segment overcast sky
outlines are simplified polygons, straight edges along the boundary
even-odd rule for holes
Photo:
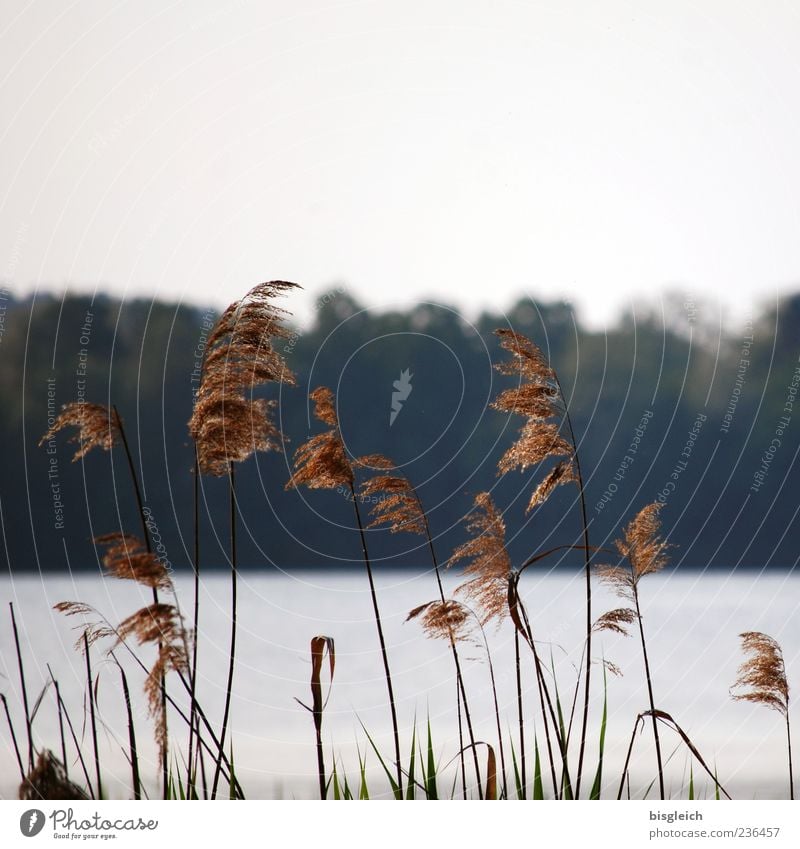
[[[800,197],[800,6],[777,0],[474,2],[459,0],[331,2],[34,2],[3,0],[0,40],[0,278],[21,294],[36,288],[92,290],[96,284],[127,297],[142,294],[223,305],[265,278],[302,282],[313,294],[342,281],[369,306],[432,299],[459,304],[471,315],[481,306],[505,307],[519,295],[573,298],[585,319],[599,327],[635,297],[658,299],[666,289],[719,298],[732,308],[800,287],[798,204]]]

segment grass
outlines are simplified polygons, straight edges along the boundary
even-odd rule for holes
[[[340,433],[334,393],[322,386],[311,392],[317,419],[329,428],[308,439],[295,452],[288,487],[344,491],[350,493],[380,649],[392,737],[392,754],[382,751],[364,724],[356,771],[348,775],[334,741],[325,739],[324,715],[333,687],[336,654],[331,636],[311,636],[311,705],[300,703],[311,715],[309,745],[315,754],[319,799],[350,800],[389,795],[398,800],[468,797],[487,800],[601,799],[605,782],[618,784],[617,800],[630,795],[630,772],[641,727],[650,724],[656,757],[654,781],[663,800],[669,796],[660,734],[672,735],[689,760],[688,797],[696,798],[696,772],[710,780],[716,799],[729,794],[680,723],[659,707],[640,601],[641,580],[666,566],[668,543],[660,537],[659,504],[645,505],[622,530],[613,550],[591,546],[585,505],[586,487],[568,401],[555,370],[534,343],[506,328],[497,331],[501,350],[510,357],[495,367],[513,382],[491,404],[498,413],[522,418],[519,433],[498,462],[498,474],[524,473],[531,492],[525,515],[537,510],[559,486],[574,486],[581,519],[573,540],[513,563],[506,547],[506,523],[526,518],[499,509],[488,492],[479,493],[465,521],[465,541],[445,560],[439,560],[429,516],[415,488],[389,459],[380,455],[350,457]],[[109,577],[132,580],[152,590],[152,602],[115,624],[81,601],[64,601],[55,607],[64,614],[79,617],[85,674],[82,722],[73,722],[54,673],[37,699],[31,703],[16,613],[9,608],[18,679],[19,704],[14,706],[0,693],[8,736],[18,765],[21,798],[103,798],[105,792],[98,732],[103,720],[96,701],[100,682],[114,669],[128,738],[120,744],[130,767],[130,797],[146,798],[139,743],[143,722],[151,726],[159,753],[160,795],[170,799],[246,798],[235,767],[232,706],[237,660],[238,594],[236,468],[256,451],[283,449],[284,438],[274,425],[272,406],[254,396],[255,388],[296,382],[274,341],[289,337],[274,299],[295,289],[293,284],[275,281],[257,287],[227,309],[209,337],[199,390],[189,430],[195,444],[194,493],[194,606],[188,618],[181,611],[173,578],[152,546],[134,455],[117,408],[85,403],[67,405],[42,442],[68,427],[78,429],[76,460],[91,450],[123,449],[141,524],[141,538],[121,532],[96,539]],[[414,720],[405,758],[396,694],[366,531],[377,529],[420,535],[430,553],[437,595],[408,613],[421,624],[424,638],[444,641],[453,659],[459,735],[457,751],[444,754],[436,748],[430,716],[421,735]],[[199,500],[204,476],[227,477],[229,492],[231,606],[223,716],[214,719],[204,708],[201,682]],[[527,569],[566,549],[583,554],[585,589],[572,605],[585,613],[585,636],[572,680],[542,659],[544,639],[528,614],[519,585]],[[639,639],[647,704],[633,716],[633,728],[621,776],[607,777],[606,746],[610,687],[605,659],[593,657],[594,636],[603,631],[625,636],[634,625]],[[779,712],[785,723],[789,796],[794,797],[788,680],[780,645],[766,634],[742,633],[744,657],[733,697]],[[463,661],[466,647],[478,648],[492,694],[491,739],[478,740]],[[34,724],[39,707],[49,695],[58,711],[59,740],[47,746],[37,745]],[[485,628],[513,625],[514,653],[493,657]],[[626,604],[593,616],[593,582],[607,583]],[[498,670],[515,682],[513,716],[504,716],[497,695]],[[133,710],[128,671],[143,675],[147,718]],[[602,665],[602,709],[593,714],[593,666]],[[440,571],[460,568],[462,581],[452,595],[446,594]],[[369,764],[378,766],[384,783],[377,789]],[[368,516],[358,506],[379,493]],[[534,699],[524,685],[535,682]],[[328,689],[322,684],[326,658]]]

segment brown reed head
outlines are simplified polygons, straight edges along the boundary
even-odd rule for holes
[[[295,488],[304,485],[312,489],[332,489],[342,486],[352,487],[354,480],[354,473],[341,437],[335,403],[335,397],[328,387],[318,387],[309,396],[314,403],[316,418],[330,426],[330,430],[310,438],[297,449],[294,456],[294,468],[291,476],[286,485],[286,489]]]
[[[412,486],[406,477],[399,473],[395,464],[383,455],[375,454],[362,457],[357,460],[357,466],[376,472],[363,483],[360,489],[361,500],[372,505],[370,511],[371,519],[368,528],[388,527],[391,533],[408,532],[422,535],[426,535],[426,521],[421,504]]]
[[[252,397],[257,388],[269,382],[295,384],[296,380],[281,354],[273,346],[273,339],[288,339],[292,333],[282,323],[289,313],[272,302],[299,286],[285,281],[270,281],[256,286],[241,299],[232,303],[217,321],[207,341],[201,377],[189,428],[197,447],[200,468],[203,473],[218,476],[227,474],[231,463],[243,461],[256,451],[282,450],[283,438],[274,423],[274,403]]]
[[[45,749],[38,753],[36,763],[19,787],[18,796],[20,800],[84,800],[88,798],[86,793],[69,779],[63,763],[49,750]]]
[[[789,689],[782,649],[775,639],[761,632],[745,632],[740,634],[743,652],[750,655],[741,665],[738,670],[738,676],[732,688],[746,691],[731,694],[733,699],[762,704],[787,716],[789,704]]]
[[[428,602],[415,608],[409,612],[406,621],[419,619],[426,636],[433,639],[445,639],[460,642],[468,641],[471,637],[471,627],[474,623],[474,619],[466,606],[457,600],[453,599],[442,600]]]
[[[464,574],[468,579],[457,588],[456,592],[475,602],[479,608],[481,625],[495,618],[499,624],[508,613],[508,591],[511,562],[505,544],[505,525],[502,515],[496,507],[489,493],[483,492],[476,496],[473,510],[466,518],[466,529],[471,538],[456,549],[447,563],[448,567],[465,561]]]
[[[102,561],[108,575],[116,578],[133,580],[143,585],[156,589],[170,589],[172,585],[170,577],[164,564],[154,553],[147,551],[144,543],[137,536],[118,532],[95,537],[95,543],[106,548]]]
[[[185,672],[188,668],[188,637],[178,610],[173,604],[154,603],[137,611],[122,621],[116,630],[117,645],[133,637],[140,645],[150,644],[157,647],[156,659],[145,680],[144,688],[150,715],[154,718],[156,743],[163,753],[167,743],[167,720],[161,693],[162,681],[170,671]]]
[[[595,622],[592,629],[597,632],[608,631],[619,634],[624,636],[628,636],[628,627],[636,621],[636,612],[630,608],[616,608],[608,611],[602,614]]]
[[[655,502],[643,508],[625,528],[621,539],[615,540],[615,545],[621,556],[627,559],[629,567],[615,566],[599,566],[596,571],[599,578],[617,591],[621,597],[632,600],[641,577],[661,571],[668,562],[666,552],[670,545],[659,536],[661,526],[659,514],[663,504]]]
[[[74,427],[78,429],[77,433],[70,437],[69,442],[78,444],[79,448],[73,457],[73,462],[80,460],[94,447],[109,451],[120,436],[120,421],[115,409],[97,404],[80,401],[66,404],[52,425],[39,441],[40,446],[51,440],[62,430],[68,427]]]
[[[527,511],[544,502],[559,485],[576,480],[572,445],[560,435],[560,421],[564,411],[555,373],[538,347],[526,337],[506,328],[495,330],[502,348],[511,354],[510,360],[496,364],[495,367],[501,374],[518,377],[518,385],[502,391],[492,404],[493,408],[504,413],[521,415],[526,419],[515,441],[502,456],[498,464],[498,474],[504,475],[517,468],[523,471],[551,459],[560,460],[534,492],[527,507]]]

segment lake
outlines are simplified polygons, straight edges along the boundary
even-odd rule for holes
[[[392,748],[385,684],[366,578],[362,572],[303,571],[291,574],[247,572],[240,576],[239,648],[231,716],[236,772],[248,798],[303,798],[316,796],[316,759],[312,718],[294,699],[310,702],[310,638],[321,633],[335,638],[336,678],[324,716],[325,757],[355,781],[360,757],[365,757],[372,796],[386,795],[389,788],[360,723],[369,730],[381,752],[388,756]],[[735,798],[778,798],[787,796],[785,729],[781,715],[762,706],[733,701],[728,693],[742,659],[738,634],[749,629],[766,632],[782,643],[791,687],[800,688],[800,575],[782,572],[726,574],[683,570],[644,578],[641,594],[657,706],[673,715]],[[23,641],[23,658],[32,702],[47,679],[46,663],[52,666],[88,759],[91,737],[83,725],[83,658],[73,650],[76,622],[51,609],[56,602],[75,599],[93,605],[114,624],[148,602],[148,592],[131,583],[92,576],[47,575],[0,579],[0,675],[0,688],[8,697],[18,734],[25,736],[8,604],[13,600]],[[436,754],[443,768],[458,754],[458,741],[454,670],[448,645],[425,638],[418,623],[405,621],[409,609],[436,597],[435,579],[430,573],[380,571],[376,577],[396,695],[405,759],[415,722],[421,734],[430,717]],[[522,589],[543,657],[552,656],[565,707],[568,711],[583,643],[583,575],[527,571]],[[608,676],[608,726],[602,795],[614,798],[636,714],[647,707],[640,646],[636,639],[605,633],[596,636],[593,654],[617,664],[623,677]],[[226,574],[214,573],[202,579],[198,685],[201,705],[218,728],[221,721],[227,664],[230,585]],[[107,793],[118,797],[126,794],[129,770],[123,751],[127,736],[118,672],[97,645],[92,659],[100,675],[98,702]],[[470,644],[461,648],[476,738],[495,744],[497,736],[484,647]],[[488,636],[494,662],[504,731],[517,728],[513,626],[507,621],[498,629],[489,625]],[[141,695],[142,678],[129,661],[143,771],[150,794],[158,792],[152,729]],[[669,793],[686,798],[691,760],[675,735],[664,729],[662,739]],[[656,776],[649,725],[639,737],[633,754],[631,788],[642,795]],[[35,744],[59,751],[57,714],[48,692],[34,721]],[[5,721],[0,727],[0,796],[14,797],[19,778]],[[587,772],[594,774],[603,697],[602,670],[598,664],[594,671]],[[529,756],[533,748],[534,721],[539,722],[530,657],[523,655]],[[183,611],[191,612],[192,578],[184,573],[175,578]],[[595,614],[621,604],[609,591],[595,585]],[[713,795],[713,786],[696,762],[692,768],[698,795]],[[451,762],[441,786],[447,794],[457,771]],[[185,741],[179,718],[170,714],[170,727]],[[455,576],[445,575],[448,588],[456,586]]]

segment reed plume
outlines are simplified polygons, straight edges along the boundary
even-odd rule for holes
[[[470,613],[462,603],[453,599],[449,599],[443,602],[439,600],[427,602],[411,610],[407,616],[406,621],[418,619],[426,635],[433,639],[444,639],[455,642],[464,642],[473,638],[470,632],[471,620]]]
[[[69,438],[69,442],[78,444],[78,449],[73,457],[73,462],[80,460],[95,447],[109,452],[120,436],[121,422],[115,409],[96,404],[80,401],[67,403],[62,407],[62,411],[45,434],[41,438],[38,444],[41,446],[53,439],[59,432],[68,427],[76,427],[79,431]]]
[[[341,487],[349,490],[359,531],[363,558],[366,569],[386,681],[394,738],[397,792],[398,798],[402,798],[402,769],[400,755],[399,731],[393,685],[372,569],[367,547],[365,533],[355,488],[355,476],[342,439],[334,394],[326,387],[318,387],[309,396],[314,404],[314,414],[317,419],[328,426],[329,430],[310,438],[295,451],[293,470],[285,489],[295,489],[302,485],[312,489],[334,489]]]
[[[501,374],[518,377],[518,386],[502,391],[492,405],[500,412],[519,414],[526,419],[516,440],[499,461],[498,469],[501,476],[516,468],[523,470],[556,459],[556,463],[532,492],[526,512],[545,502],[559,485],[574,482],[578,485],[582,517],[586,591],[586,658],[583,712],[575,794],[579,797],[588,724],[591,672],[592,617],[591,592],[591,561],[585,491],[577,445],[568,404],[557,374],[539,348],[530,339],[505,327],[495,331],[503,349],[511,354],[511,359],[494,366]],[[563,422],[567,427],[569,442],[560,434]]]
[[[86,793],[69,779],[65,765],[49,750],[45,749],[38,754],[36,762],[19,787],[18,798],[22,800],[34,801],[39,800],[84,800],[88,798]]]
[[[668,562],[666,554],[668,543],[659,536],[661,526],[659,514],[663,504],[656,502],[644,507],[624,529],[622,538],[614,542],[619,553],[627,562],[629,566],[599,566],[597,572],[599,579],[608,585],[622,598],[632,604],[633,608],[621,608],[606,614],[598,620],[604,628],[624,632],[624,625],[637,621],[642,650],[656,753],[658,770],[660,797],[665,798],[663,766],[650,667],[639,598],[639,583],[644,576],[661,571]]]
[[[427,518],[416,492],[407,478],[398,472],[394,463],[383,455],[375,454],[359,458],[358,465],[369,470],[387,473],[370,476],[361,486],[360,493],[363,502],[376,501],[370,510],[371,521],[367,527],[372,528],[387,527],[391,533],[408,532],[422,536],[426,536]]]
[[[270,281],[256,285],[241,299],[230,304],[217,321],[208,338],[201,371],[201,379],[189,425],[189,431],[195,443],[197,464],[201,473],[213,476],[227,476],[229,485],[231,590],[231,628],[228,675],[219,749],[211,794],[215,796],[221,772],[230,711],[235,664],[238,609],[238,580],[236,550],[237,510],[234,467],[258,451],[282,450],[284,440],[274,421],[275,402],[253,397],[257,388],[268,383],[295,385],[296,379],[282,355],[273,347],[272,339],[287,339],[293,334],[283,323],[290,313],[272,303],[274,299],[300,287],[287,281]]]
[[[150,605],[137,611],[122,621],[116,629],[117,645],[133,638],[141,645],[154,645],[157,650],[156,659],[145,680],[144,688],[150,716],[154,719],[156,741],[162,753],[167,745],[166,711],[162,694],[162,682],[170,671],[184,673],[188,670],[187,635],[179,612],[175,605],[161,603]]]
[[[534,491],[527,507],[528,511],[545,500],[559,484],[576,480],[573,464],[574,448],[560,434],[560,420],[563,416],[564,409],[555,373],[538,347],[529,339],[508,329],[499,329],[494,332],[500,339],[500,346],[512,355],[512,359],[495,365],[496,370],[505,375],[518,377],[519,385],[502,391],[492,403],[492,407],[501,412],[523,416],[526,420],[513,444],[505,451],[498,464],[498,471],[502,476],[516,469],[523,472],[548,460],[562,458]]]
[[[471,538],[456,548],[448,562],[449,567],[466,560],[463,573],[468,579],[455,590],[477,604],[481,612],[480,618],[483,625],[494,619],[499,625],[508,614],[508,589],[511,572],[511,562],[505,544],[505,521],[488,492],[482,492],[475,497],[473,509],[466,519],[466,529]]]
[[[172,590],[172,583],[168,572],[163,562],[152,551],[148,551],[144,542],[136,536],[119,532],[95,537],[95,543],[106,548],[102,562],[108,576],[131,580],[153,589]]]
[[[790,799],[794,799],[791,733],[789,718],[789,688],[782,649],[775,639],[761,632],[745,632],[740,634],[743,652],[750,655],[739,667],[737,677],[732,689],[740,689],[744,692],[731,693],[733,699],[761,704],[780,713],[785,719],[787,738]]]
[[[446,599],[441,579],[439,565],[427,516],[418,493],[407,477],[398,471],[395,463],[383,455],[374,454],[359,458],[358,466],[375,473],[364,481],[360,490],[360,496],[363,501],[374,501],[370,514],[369,529],[385,527],[392,533],[409,532],[426,538],[432,561],[439,594],[439,601],[434,603],[443,614],[452,603]],[[468,701],[462,673],[456,638],[449,639],[455,667],[459,709],[459,727],[461,723],[460,705],[463,706],[473,757],[479,795],[482,791],[480,768]],[[463,793],[466,798],[466,776],[464,760],[463,732],[459,731],[459,756],[461,765]]]
[[[274,402],[253,398],[253,392],[258,386],[272,382],[295,385],[296,379],[283,357],[272,345],[272,338],[287,339],[292,334],[282,323],[289,313],[273,304],[273,299],[299,287],[295,284],[283,281],[272,281],[256,285],[241,299],[231,303],[218,320],[209,336],[203,363],[201,379],[189,425],[190,434],[196,443],[201,473],[216,476],[226,476],[231,463],[244,461],[255,451],[281,450],[283,439],[273,420]]]

